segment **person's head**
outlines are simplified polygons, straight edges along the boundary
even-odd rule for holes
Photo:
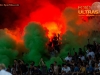
[[[87,47],[88,51],[90,51],[92,49],[89,47]]]
[[[77,55],[77,52],[75,52],[74,55]]]
[[[37,70],[37,66],[34,66],[34,70]]]
[[[82,48],[79,48],[79,51],[82,51]]]
[[[100,43],[97,45],[100,46]]]
[[[61,68],[61,65],[58,65],[58,68]]]
[[[46,63],[44,62],[43,66],[46,66]]]
[[[20,64],[24,64],[24,62],[25,61],[21,60]]]
[[[88,58],[89,59],[90,59],[91,61],[92,57],[90,54]]]
[[[40,69],[40,66],[38,64],[37,68]]]
[[[18,62],[19,63],[22,61],[19,59]]]
[[[77,66],[76,62],[74,66],[77,67],[78,65]]]
[[[68,65],[64,64],[64,68],[67,68],[67,66]]]
[[[93,41],[93,44],[96,45],[96,41]]]
[[[17,61],[17,59],[14,59],[14,63],[18,62]]]
[[[86,67],[89,67],[89,64],[87,62]]]
[[[4,64],[0,64],[0,70],[5,69],[5,65]]]
[[[100,60],[99,58],[99,62],[100,64]]]
[[[98,65],[99,64],[95,63],[95,67],[98,67]]]
[[[13,66],[12,64],[12,68],[15,68],[14,64]]]
[[[83,63],[82,64],[81,62],[80,67],[83,67]]]
[[[54,40],[57,40],[57,36],[58,35],[54,34]]]
[[[32,61],[32,65],[36,64],[34,63],[36,62]]]
[[[57,65],[57,62],[55,60],[54,65]]]
[[[92,48],[89,48],[89,52],[92,52]]]
[[[82,62],[83,61],[79,58],[78,57],[78,62]]]
[[[72,58],[71,63],[74,63],[74,59],[73,60]]]
[[[20,64],[21,65],[24,63],[21,61]]]
[[[79,54],[80,57],[82,57],[82,54]]]
[[[68,53],[68,57],[71,57],[70,53]]]
[[[51,63],[50,68],[53,68],[54,64],[52,64]]]

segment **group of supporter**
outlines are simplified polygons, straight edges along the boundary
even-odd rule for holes
[[[100,75],[100,44],[95,42],[94,40],[92,45],[91,43],[90,45],[89,41],[88,44],[85,46],[83,46],[87,48],[84,50],[81,48],[78,49],[76,53],[75,51],[73,56],[72,54],[71,56],[70,51],[67,56],[63,59],[61,58],[63,62],[62,64],[58,64],[57,61],[54,61],[48,68],[47,65],[45,63],[45,62],[41,57],[40,62],[38,65],[39,66],[36,66],[34,61],[30,64],[26,64],[23,60],[17,59],[14,60],[14,64],[11,66],[9,66],[5,69],[3,70],[5,70],[13,75]]]

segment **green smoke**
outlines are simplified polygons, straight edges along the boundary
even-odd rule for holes
[[[82,17],[79,17],[76,9],[68,8],[66,8],[63,14],[63,15],[66,20],[65,23],[66,21],[66,28],[67,26],[66,30],[67,29],[66,33],[62,36],[62,44],[61,53],[58,55],[63,58],[65,58],[69,52],[70,53],[71,53],[72,56],[74,53],[74,52],[78,52],[78,49],[81,48],[82,48],[84,52],[84,46],[87,44],[87,40],[90,39],[90,41],[94,42],[92,41],[95,41],[93,39],[97,39],[95,40],[97,42],[100,41],[99,38],[100,36],[96,35],[100,33],[98,32],[95,36],[94,34],[96,33],[93,33],[93,30],[99,31],[98,29],[100,26],[98,26],[98,23],[96,19],[98,18],[87,19],[89,20],[87,21],[82,20],[85,18],[82,19]],[[75,48],[75,50],[72,49]],[[100,21],[100,18],[99,19]],[[97,40],[98,38],[98,41]]]
[[[41,25],[33,23],[29,23],[29,24],[25,29],[25,34],[24,39],[25,45],[29,50],[29,52],[28,53],[23,56],[25,57],[23,57],[26,62],[30,63],[31,61],[35,61],[36,65],[38,64],[41,58],[45,57],[45,55],[47,51],[46,46],[46,42],[47,44],[48,38],[46,36],[46,32],[45,31],[42,27]]]
[[[94,29],[97,29],[97,25],[94,19],[90,20],[87,21],[89,22],[84,21],[78,16],[77,11],[77,10],[71,8],[67,8],[63,13],[63,15],[65,18],[66,25],[66,29],[67,29],[65,34],[61,37],[62,39],[61,51],[60,52],[57,56],[53,57],[47,57],[51,54],[49,53],[48,52],[48,51],[46,47],[47,42],[49,41],[47,37],[46,36],[45,37],[46,33],[42,26],[38,24],[34,23],[29,23],[29,24],[25,29],[25,34],[24,39],[25,45],[29,50],[29,52],[25,54],[24,55],[23,60],[24,58],[25,62],[30,63],[30,62],[35,61],[36,65],[38,65],[41,58],[43,58],[47,65],[47,66],[51,66],[49,65],[55,62],[53,61],[57,61],[58,64],[62,64],[63,63],[61,59],[62,57],[63,59],[68,55],[66,54],[71,53],[72,56],[75,53],[73,52],[78,52],[78,49],[81,48],[82,48],[84,52],[84,45],[88,44],[87,43],[87,39],[91,39],[93,41],[92,39],[94,38],[91,34]],[[72,49],[75,48],[75,50]]]
[[[16,46],[16,45],[15,41],[8,35],[6,34],[5,30],[0,30],[0,63],[3,63],[7,66],[12,64],[14,59],[16,58],[17,54],[18,53],[14,50]]]
[[[65,18],[66,28],[67,29],[65,34],[61,37],[62,39],[61,51],[60,52],[57,56],[53,57],[50,57],[50,53],[48,52],[47,45],[48,40],[49,42],[47,35],[46,37],[46,32],[43,27],[39,24],[34,23],[30,23],[25,27],[25,31],[24,40],[25,48],[29,49],[28,50],[28,52],[24,51],[26,52],[22,57],[26,63],[32,63],[30,62],[35,61],[36,65],[38,65],[41,58],[43,58],[46,63],[47,66],[51,66],[49,65],[55,62],[53,61],[57,61],[58,64],[62,64],[63,63],[61,59],[62,57],[63,59],[68,55],[66,54],[71,53],[72,56],[76,50],[76,52],[78,52],[78,48],[80,48],[80,46],[83,50],[84,49],[84,45],[88,44],[87,43],[87,39],[90,39],[92,42],[94,39],[98,42],[100,42],[99,37],[100,39],[100,36],[97,34],[92,33],[93,30],[97,30],[99,31],[100,26],[98,24],[96,18],[94,18],[90,20],[87,22],[83,21],[79,16],[78,18],[77,10],[75,10],[71,8],[67,8],[67,10],[66,8],[63,14]],[[7,65],[7,66],[11,64],[15,58],[17,58],[16,46],[17,46],[15,41],[8,35],[6,34],[5,30],[0,30],[0,63],[3,63]],[[72,49],[75,48],[75,50]]]

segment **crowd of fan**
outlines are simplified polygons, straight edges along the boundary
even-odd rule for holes
[[[93,44],[90,44],[88,41],[88,44],[86,46],[87,50],[83,51],[80,47],[78,51],[79,52],[74,52],[74,55],[71,55],[69,52],[68,54],[63,60],[62,58],[63,64],[61,65],[59,65],[56,61],[49,66],[49,68],[47,68],[47,66],[43,60],[42,58],[41,58],[39,66],[35,66],[34,64],[36,63],[33,62],[29,65],[25,63],[23,62],[25,61],[19,60],[14,60],[14,62],[13,66],[7,68],[6,70],[11,73],[13,74],[11,75],[100,75],[100,44],[99,44],[94,41]]]

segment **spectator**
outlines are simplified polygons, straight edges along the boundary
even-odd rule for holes
[[[40,75],[40,72],[37,66],[34,66],[34,72],[31,74],[36,75]]]
[[[7,71],[10,72],[11,72],[11,68],[12,67],[8,66]]]
[[[82,63],[80,66],[80,71],[79,75],[84,75],[86,73],[86,69],[85,64]]]
[[[99,60],[100,54],[100,50],[98,49],[99,50],[95,52],[95,56],[96,60]]]
[[[16,72],[17,75],[20,75],[21,70],[20,69],[20,64],[21,60],[16,60],[16,58],[14,62],[16,63],[14,65]]]
[[[20,63],[21,73],[24,75],[26,74],[27,70],[27,68],[24,62],[21,60]]]
[[[16,70],[14,64],[11,69],[11,73],[14,75],[17,75]]]
[[[93,45],[92,48],[93,52],[96,52],[97,50],[97,45],[96,41],[93,41]]]
[[[4,64],[0,64],[0,75],[13,75],[9,72],[5,71],[5,65]]]
[[[61,65],[58,65],[58,75],[61,75]]]
[[[37,65],[38,75],[42,75],[42,73],[39,65],[38,67]]]
[[[72,75],[77,75],[80,70],[77,64],[75,64],[74,69],[74,71]]]
[[[75,52],[73,58],[74,61],[77,61],[78,60],[78,56],[77,52]]]
[[[41,57],[41,62],[40,60],[41,65],[40,63],[42,75],[47,75],[47,67],[45,63]]]
[[[97,63],[95,63],[95,65],[94,70],[95,74],[99,72],[99,68]]]
[[[65,61],[67,61],[71,62],[72,58],[70,54],[68,52],[68,55],[65,59]]]
[[[85,57],[84,56],[80,54],[79,59],[80,57],[81,61],[85,61]]]
[[[64,66],[62,68],[62,75],[63,75],[67,74],[71,72],[71,69],[68,65],[64,64]]]
[[[80,69],[79,68],[77,64],[75,64],[74,71],[75,72],[79,72]]]
[[[15,59],[14,62],[14,64],[8,67],[6,72],[4,69],[4,68],[0,71],[0,75],[2,75],[1,72],[5,72],[7,73],[11,72],[14,75],[86,75],[84,74],[89,75],[100,75],[99,73],[100,71],[100,47],[99,49],[100,45],[100,44],[94,43],[93,45],[89,43],[87,48],[88,48],[87,52],[86,53],[86,58],[85,55],[82,50],[82,48],[79,48],[79,52],[78,55],[73,48],[74,53],[75,52],[74,55],[71,56],[68,52],[68,56],[63,60],[63,58],[61,58],[63,62],[64,64],[65,62],[65,64],[61,66],[56,64],[58,63],[56,62],[55,61],[53,65],[51,62],[51,66],[50,64],[49,69],[47,69],[47,65],[45,63],[43,59],[41,59],[39,64],[41,65],[38,66],[37,67],[33,61],[30,62],[33,62],[29,65],[24,62],[25,61]],[[59,40],[56,36],[55,36],[51,42],[48,46],[49,46],[51,51],[55,51],[51,49],[55,49],[56,48],[57,50],[56,46],[58,46]],[[1,65],[0,68],[1,70]],[[99,63],[98,61],[99,59]],[[8,71],[10,72],[7,72]]]
[[[93,62],[93,60],[91,56],[88,57],[89,66],[91,66]]]
[[[100,59],[98,64],[99,72],[100,70]]]
[[[52,75],[54,71],[54,67],[53,69],[54,65],[52,64],[51,63],[48,73],[50,74],[48,75]]]
[[[95,57],[95,53],[89,48],[88,47],[87,56],[87,57],[91,56],[93,59]]]
[[[87,63],[86,68],[86,73],[89,75],[93,75],[94,73],[94,69],[91,65],[90,67]]]
[[[79,48],[79,55],[83,55],[83,53],[82,48]]]
[[[34,64],[31,64],[29,68],[29,74],[32,75],[34,72]]]
[[[56,60],[54,63],[54,75],[58,75],[58,68]]]

